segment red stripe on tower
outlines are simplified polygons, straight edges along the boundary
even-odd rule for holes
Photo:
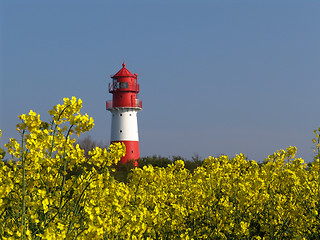
[[[126,155],[122,158],[120,162],[125,163],[129,160],[136,160],[140,157],[139,152],[139,140],[138,131],[137,112],[142,109],[142,103],[138,97],[139,89],[139,85],[137,79],[138,74],[133,74],[125,68],[125,63],[122,64],[123,67],[115,75],[111,76],[112,80],[112,83],[109,83],[109,92],[113,94],[113,98],[112,101],[106,101],[106,109],[112,113],[111,136],[111,142],[123,142],[126,147]],[[134,165],[137,166],[137,161],[134,161]]]

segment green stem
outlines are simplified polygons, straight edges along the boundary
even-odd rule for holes
[[[64,162],[63,171],[62,176],[63,174],[63,179],[61,189],[61,194],[59,208],[60,218],[61,216],[61,208],[64,195],[64,188],[66,180],[67,161],[66,158],[66,149],[64,146],[64,151],[63,158]],[[69,135],[71,130],[74,125],[72,124],[69,128],[67,135],[65,137],[65,142],[67,142]]]
[[[25,129],[22,134],[22,152],[21,156],[22,164],[22,200],[22,210],[21,225],[23,226],[23,230],[22,239],[25,239],[26,235],[26,229],[25,218],[26,204],[25,200],[26,192],[26,178],[25,180],[26,174],[25,164],[24,149],[24,137]]]
[[[56,130],[58,126],[58,123],[57,125],[53,119],[52,118],[51,125],[51,131],[54,124],[55,126],[53,133],[53,137],[51,145],[50,154],[49,153],[50,158],[52,157],[54,142]],[[59,121],[63,113],[70,105],[67,105],[60,113],[58,117],[58,120],[56,121]]]
[[[67,162],[65,156],[65,152],[64,155],[64,164],[62,176],[63,176],[62,184],[61,189],[60,203],[59,206],[59,214],[61,218],[62,201],[63,201],[64,194],[63,194],[65,182],[66,180],[66,174],[65,174],[67,166]]]

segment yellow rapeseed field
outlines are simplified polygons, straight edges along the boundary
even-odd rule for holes
[[[86,158],[83,151],[75,142],[74,134],[78,135],[89,130],[94,126],[93,119],[86,114],[81,114],[82,101],[72,96],[72,100],[65,98],[63,105],[59,104],[49,111],[51,117],[49,122],[41,121],[40,115],[33,112],[19,116],[21,121],[17,126],[21,139],[12,139],[5,145],[7,154],[0,148],[0,159],[6,157],[6,161],[0,161],[0,239],[184,239],[320,239],[319,170],[319,129],[315,131],[315,160],[308,167],[301,158],[295,158],[296,148],[290,147],[268,156],[262,164],[247,160],[241,153],[232,159],[227,156],[205,158],[203,165],[191,173],[185,167],[182,159],[164,168],[148,166],[133,169],[128,183],[116,181],[110,174],[113,165],[117,163],[125,153],[124,144],[112,144],[108,150],[97,148],[90,152],[90,157]]]

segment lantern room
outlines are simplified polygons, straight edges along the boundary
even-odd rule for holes
[[[142,102],[138,98],[139,89],[139,85],[137,79],[138,74],[132,74],[125,66],[123,62],[122,67],[115,75],[111,76],[112,81],[109,85],[109,92],[113,94],[113,100],[107,102],[107,109],[111,107],[127,107],[142,108]]]

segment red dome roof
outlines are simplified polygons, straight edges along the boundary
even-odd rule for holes
[[[111,78],[124,77],[136,77],[136,75],[132,74],[129,70],[125,68],[125,62],[123,62],[122,67],[123,65],[122,69],[119,70],[116,74],[111,77]]]

